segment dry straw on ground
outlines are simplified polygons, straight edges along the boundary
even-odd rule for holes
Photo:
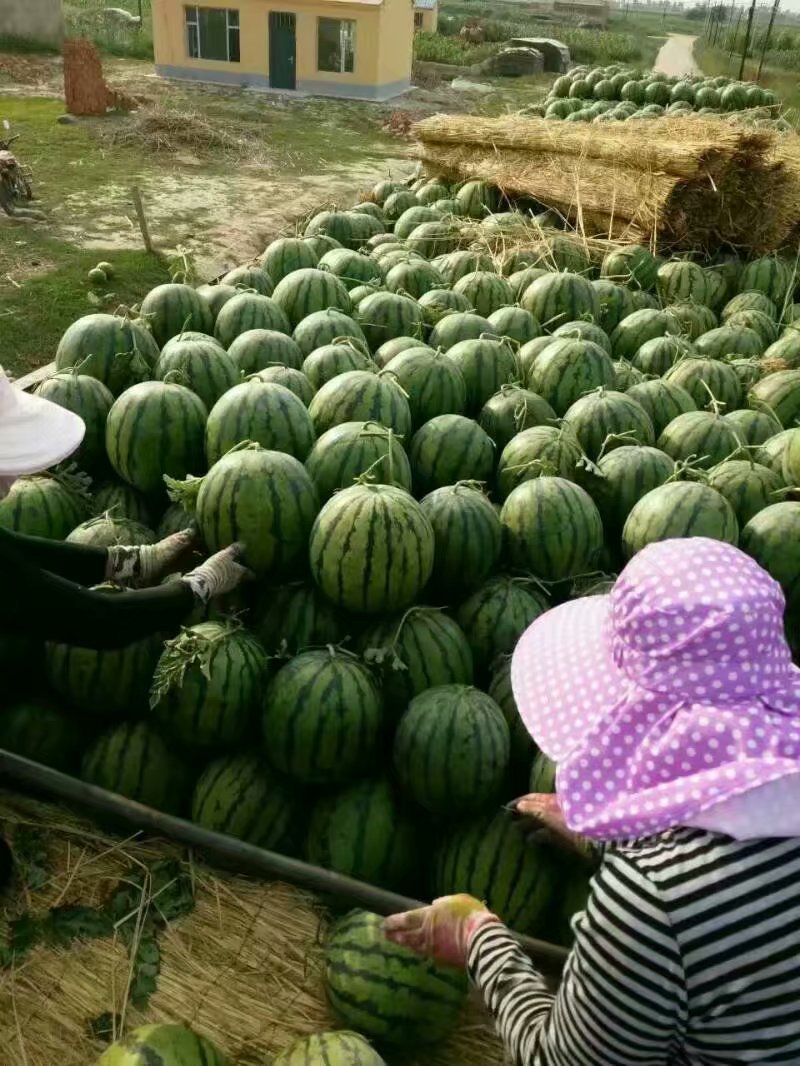
[[[200,157],[207,156],[240,159],[249,158],[253,153],[252,132],[245,129],[221,128],[194,111],[178,110],[155,104],[142,107],[132,115],[129,121],[114,127],[109,136],[111,144],[142,149],[150,153],[161,154],[181,152],[191,152]]]
[[[136,1011],[126,1000],[132,973],[128,949],[120,938],[92,939],[63,946],[42,944],[0,973],[0,1063],[9,1066],[91,1066],[105,1046],[91,1035],[89,1021],[109,1011],[127,1028],[148,1022],[181,1021],[212,1039],[230,1058],[231,1066],[267,1066],[273,1055],[303,1034],[336,1026],[325,1003],[321,946],[329,918],[316,899],[287,885],[216,873],[171,843],[116,838],[67,810],[5,793],[0,794],[0,830],[12,840],[21,828],[41,834],[45,843],[47,880],[38,890],[19,889],[5,899],[0,928],[4,937],[10,921],[23,915],[44,916],[52,906],[102,906],[134,869],[146,870],[159,860],[175,859],[193,880],[195,909],[160,933],[161,967],[156,990],[144,1011]],[[472,1003],[459,1034],[447,1044],[402,1057],[402,1066],[501,1066],[502,1051],[478,1006]],[[136,921],[159,903],[143,889]]]
[[[457,179],[481,179],[496,185],[512,197],[529,197],[556,209],[575,222],[579,215],[587,235],[622,237],[676,249],[716,250],[722,242],[760,254],[783,246],[800,214],[800,149],[795,135],[777,134],[730,123],[723,118],[672,118],[654,121],[576,125],[520,116],[491,119],[438,115],[420,122],[415,129],[426,169]]]

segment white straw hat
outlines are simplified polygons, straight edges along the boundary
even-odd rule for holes
[[[40,472],[62,461],[74,452],[82,441],[86,428],[82,419],[74,413],[47,400],[27,393],[12,385],[4,370],[0,366],[0,477],[14,477]]]

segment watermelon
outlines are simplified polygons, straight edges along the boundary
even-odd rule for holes
[[[648,103],[658,104],[664,106],[669,103],[671,96],[671,91],[669,86],[660,80],[651,80],[645,89],[645,101]]]
[[[343,1023],[357,1029],[368,1037],[390,1045],[413,1045],[430,1043],[442,1039],[458,1025],[467,994],[467,974],[459,969],[440,965],[386,939],[381,916],[363,911],[353,911],[334,925],[326,947],[326,968],[328,997],[333,1010]]]
[[[741,273],[739,280],[739,291],[757,291],[763,293],[778,307],[782,307],[796,285],[796,272],[793,265],[781,258],[769,256],[756,259],[746,264]]]
[[[544,474],[574,479],[576,469],[582,458],[581,446],[572,432],[567,426],[538,426],[524,430],[511,439],[502,452],[498,462],[496,480],[499,497],[504,500],[519,485],[532,478],[536,478]]]
[[[366,255],[344,248],[332,250],[323,255],[318,264],[319,270],[328,271],[340,280],[348,291],[366,283],[382,284],[383,276],[378,264]],[[315,305],[314,310],[320,310],[323,308]]]
[[[786,501],[773,503],[761,510],[750,519],[741,531],[741,548],[746,552],[781,585],[790,611],[796,611],[800,604],[800,571],[795,554],[800,534],[800,502]]]
[[[434,288],[424,293],[418,300],[418,305],[422,309],[425,323],[425,330],[432,329],[442,318],[455,312],[463,313],[471,311],[469,302],[462,296],[448,289]]]
[[[490,214],[497,208],[499,200],[498,191],[491,186],[481,181],[467,181],[458,191],[455,196],[459,209],[459,213],[470,218],[481,219]]]
[[[384,484],[393,484],[410,492],[412,485],[411,467],[399,438],[391,431],[376,422],[353,421],[340,424],[322,434],[310,452],[306,461],[306,469],[316,486],[320,501],[324,502],[340,489],[347,487],[369,471],[369,480]]]
[[[302,238],[294,237],[284,237],[270,243],[261,257],[261,264],[264,270],[276,285],[284,278],[297,270],[316,267],[319,258],[311,244]]]
[[[520,370],[521,380],[526,381],[529,377],[533,366],[541,353],[554,342],[555,338],[549,335],[544,335],[527,342],[521,346],[517,354]]]
[[[722,272],[713,267],[706,268],[707,300],[707,306],[716,312],[721,311],[729,295],[730,291],[728,281]]]
[[[787,485],[800,485],[800,432],[794,430],[791,436],[787,439],[784,453],[781,473]]]
[[[635,309],[632,292],[627,288],[605,278],[601,278],[590,282],[598,298],[600,314],[597,322],[607,335],[611,334],[620,321]]]
[[[528,387],[547,401],[558,415],[563,415],[571,405],[588,391],[601,386],[614,388],[616,377],[612,360],[604,349],[591,341],[566,339],[553,340],[537,357],[529,372],[527,382]]]
[[[315,392],[314,388],[306,375],[299,370],[289,367],[276,365],[267,367],[254,375],[255,379],[261,382],[280,385],[288,389],[296,395],[307,408]]]
[[[210,308],[212,317],[212,322],[215,323],[220,310],[228,300],[237,295],[238,290],[230,285],[225,285],[217,283],[209,284],[198,286],[197,290],[198,294],[203,298]]]
[[[438,200],[449,196],[450,191],[448,186],[440,182],[433,181],[422,187],[416,194],[418,202],[425,205],[434,203]]]
[[[160,285],[148,292],[141,304],[141,318],[146,321],[159,347],[163,347],[168,340],[186,330],[198,331],[206,334],[210,333],[213,325],[211,310],[205,300],[190,285],[169,283]]]
[[[392,338],[403,336],[421,336],[423,327],[423,312],[417,303],[410,297],[388,292],[378,292],[361,301],[356,312],[356,318],[362,329],[370,348],[374,350]]]
[[[417,205],[409,208],[403,212],[394,224],[394,232],[397,237],[404,241],[412,234],[417,227],[424,223],[436,223],[440,221],[441,215],[431,207],[426,207],[417,203]]]
[[[398,337],[393,338],[381,345],[374,354],[373,358],[376,364],[382,368],[386,367],[393,358],[403,352],[413,348],[417,348],[430,351],[435,351],[427,345],[423,344],[418,338],[410,337]]]
[[[408,250],[429,259],[453,251],[457,246],[458,232],[451,219],[443,218],[436,210],[437,221],[426,221],[414,227],[404,240]]]
[[[541,326],[531,313],[517,306],[504,306],[491,313],[488,318],[492,333],[502,338],[514,341],[521,345],[526,343],[542,334]]]
[[[519,484],[505,500],[500,518],[505,530],[507,556],[514,567],[550,581],[557,581],[577,576],[595,567],[603,547],[603,527],[599,511],[589,495],[571,480],[551,476],[544,476]]]
[[[115,518],[126,518],[147,527],[151,526],[153,517],[147,501],[141,494],[123,482],[119,481],[107,481],[99,484],[93,494],[93,501],[92,512],[97,516],[108,514]]]
[[[468,340],[487,339],[494,336],[491,324],[488,320],[471,312],[456,312],[442,316],[434,326],[430,333],[429,342],[431,347],[447,351],[458,343]]]
[[[78,525],[66,538],[67,542],[102,548],[121,545],[153,545],[157,538],[152,530],[138,522],[120,516],[102,515],[90,519]]]
[[[347,619],[329,603],[312,583],[295,583],[287,585],[263,587],[256,610],[253,625],[255,633],[269,655],[274,656],[285,654],[295,655],[300,651],[315,645],[340,644],[347,635]]]
[[[553,337],[589,340],[603,348],[611,355],[612,351],[609,337],[603,329],[592,322],[584,321],[565,322],[553,332]]]
[[[180,1024],[152,1024],[139,1027],[131,1032],[124,1038],[108,1047],[97,1062],[97,1066],[196,1066],[226,1066],[226,1060],[211,1041]]]
[[[710,330],[718,327],[718,320],[716,315],[709,307],[689,300],[671,304],[666,309],[667,314],[677,325],[682,337],[692,341]]]
[[[321,435],[333,426],[352,421],[377,421],[406,438],[411,432],[411,413],[407,399],[392,376],[381,372],[380,376],[367,371],[349,371],[336,376],[321,387],[312,400],[308,409],[317,435]]]
[[[360,344],[355,338],[344,337],[314,350],[307,356],[302,365],[303,372],[316,392],[326,383],[339,375],[352,370],[358,370],[372,372],[377,368]]]
[[[153,369],[153,376],[158,380],[173,380],[186,386],[198,395],[208,411],[223,394],[240,380],[240,368],[234,358],[211,337],[203,339],[187,338],[178,336],[167,342]]]
[[[539,750],[534,757],[531,769],[529,784],[530,793],[551,794],[556,793],[556,764]]]
[[[495,462],[495,447],[493,441],[476,422],[461,415],[450,414],[437,416],[420,427],[411,439],[409,453],[416,496],[422,496],[437,488],[464,480],[487,482],[491,480]]]
[[[303,354],[296,342],[284,333],[274,329],[264,329],[259,328],[246,330],[233,340],[227,352],[238,373],[237,380],[244,376],[256,373],[272,365],[278,364],[295,369],[301,369],[303,362]]]
[[[231,389],[220,398],[208,415],[205,440],[206,457],[210,467],[234,446],[246,441],[255,441],[265,448],[291,455],[302,461],[307,457],[316,439],[311,416],[302,401],[284,386],[251,379]]]
[[[485,271],[475,271],[465,275],[458,280],[453,287],[453,291],[465,297],[474,311],[479,315],[487,317],[499,309],[514,303],[514,295],[508,282],[496,273]]]
[[[145,722],[125,722],[100,736],[86,751],[81,764],[80,778],[87,783],[124,796],[139,803],[172,813],[178,813],[183,806],[188,780],[183,766],[169,750],[161,736]]]
[[[511,655],[498,660],[494,666],[486,694],[499,706],[508,726],[510,738],[510,766],[517,769],[525,767],[526,772],[534,753],[537,749],[519,713],[513,692],[511,680]]]
[[[778,325],[771,318],[760,311],[751,309],[736,312],[727,319],[726,326],[737,329],[750,329],[758,335],[766,347],[772,344],[778,339]]]
[[[286,316],[292,328],[296,328],[302,320],[313,313],[329,309],[336,309],[346,314],[350,313],[352,306],[346,287],[341,280],[326,270],[314,268],[302,268],[284,277],[278,284],[273,295],[274,302]]]
[[[530,579],[513,577],[505,573],[488,578],[457,609],[456,618],[471,646],[476,670],[480,672],[489,668],[498,656],[511,653],[519,638],[530,623],[549,607],[547,600]]]
[[[626,444],[637,443],[651,446],[655,441],[655,433],[651,419],[644,409],[632,398],[625,393],[607,390],[602,387],[583,396],[572,404],[565,413],[564,420],[578,440],[584,452],[591,460],[596,461],[603,453]]]
[[[386,289],[391,292],[398,293],[417,299],[432,290],[440,289],[443,284],[443,279],[436,269],[428,263],[422,262],[411,261],[397,263],[390,268],[386,276]]]
[[[310,314],[300,322],[293,332],[292,337],[304,358],[320,347],[343,337],[351,337],[363,344],[365,351],[368,351],[366,339],[362,329],[354,319],[340,311],[330,308]]]
[[[708,484],[723,496],[731,506],[742,529],[755,514],[777,501],[779,492],[783,487],[783,479],[773,471],[749,459],[742,460],[727,460],[710,470]]]
[[[370,671],[352,655],[332,648],[305,651],[294,658],[277,672],[265,691],[262,730],[266,755],[275,768],[293,780],[306,785],[335,785],[367,773],[375,763],[385,724],[385,714],[380,692]]]
[[[412,604],[429,578],[433,568],[434,536],[432,527],[420,505],[404,490],[392,485],[357,484],[334,495],[322,508],[311,532],[309,546],[310,566],[312,575],[322,591],[333,602],[360,614],[400,610]]]
[[[653,379],[634,385],[628,391],[628,395],[634,399],[650,416],[656,435],[659,435],[670,422],[679,415],[697,409],[694,401],[686,390],[677,385],[661,379]]]
[[[556,415],[551,406],[539,395],[518,385],[506,384],[500,390],[487,400],[480,412],[479,423],[494,442],[500,452],[518,432],[533,426],[546,424],[556,420]]]
[[[395,222],[401,217],[403,213],[409,209],[421,204],[414,193],[407,190],[400,190],[393,191],[386,199],[383,205],[383,210],[386,220],[390,222]]]
[[[157,539],[162,539],[176,532],[195,527],[194,516],[190,513],[179,503],[171,503],[164,512],[157,528]]]
[[[238,290],[253,291],[268,296],[272,295],[274,284],[272,277],[260,266],[240,266],[231,270],[222,278],[221,283]]]
[[[357,306],[362,300],[378,291],[382,288],[375,283],[358,285],[350,290],[350,295],[353,305]]]
[[[677,326],[665,311],[643,308],[626,316],[613,331],[610,338],[613,352],[616,358],[633,359],[636,353],[646,341],[672,333],[677,333]]]
[[[387,778],[357,782],[332,796],[326,795],[317,800],[312,812],[306,841],[305,856],[308,862],[392,891],[401,892],[415,888],[419,864],[418,828]]]
[[[795,440],[795,432],[792,428],[780,432],[771,437],[762,445],[755,450],[753,456],[755,461],[775,472],[786,481],[786,476],[789,472],[786,461],[789,446]]]
[[[758,411],[750,409],[738,409],[723,416],[725,422],[732,428],[743,445],[760,445],[776,434],[781,432],[782,427],[774,415],[766,411]]]
[[[223,347],[230,348],[237,337],[249,331],[257,329],[274,331],[289,335],[292,327],[286,315],[274,298],[251,292],[242,292],[225,303],[220,311],[214,326],[214,335]]]
[[[446,283],[452,287],[464,276],[476,271],[493,271],[493,261],[487,254],[474,250],[460,250],[448,254],[440,260],[436,264]]]
[[[709,486],[693,482],[672,482],[660,486],[643,495],[632,509],[623,527],[622,546],[627,559],[651,543],[674,538],[706,537],[736,544],[739,536],[739,527],[734,511],[724,496]]]
[[[13,753],[22,757],[67,773],[73,773],[79,764],[84,742],[84,738],[73,717],[66,714],[49,700],[26,695],[24,701],[5,706],[0,711],[0,749]]]
[[[752,329],[746,328],[739,328],[727,324],[711,330],[696,339],[695,344],[697,353],[708,358],[721,359],[731,356],[757,357],[761,355],[766,345],[760,335]]]
[[[87,500],[56,478],[45,475],[33,475],[16,479],[10,486],[7,494],[0,499],[0,528],[31,536],[62,541],[79,524],[86,518],[89,507]]]
[[[81,469],[95,475],[107,469],[108,464],[105,451],[105,427],[108,413],[114,401],[112,393],[100,380],[87,374],[79,373],[77,366],[69,371],[61,372],[45,379],[35,390],[37,395],[77,414],[85,424],[85,434],[79,447],[70,457]]]
[[[800,370],[782,370],[765,376],[752,386],[749,397],[750,405],[756,409],[770,411],[784,427],[789,428],[800,423]]]
[[[740,292],[731,298],[724,306],[721,313],[721,320],[724,325],[733,315],[745,310],[756,310],[761,312],[775,322],[779,316],[778,310],[774,302],[762,292],[753,290]]]
[[[685,357],[676,362],[664,375],[664,380],[681,387],[690,395],[698,409],[716,410],[721,407],[728,411],[736,410],[742,404],[742,388],[740,380],[735,370],[727,364],[715,359]]]
[[[434,854],[432,881],[433,896],[467,893],[482,901],[512,929],[523,933],[536,930],[557,890],[561,880],[555,855],[545,845],[529,844],[509,811],[502,810],[470,820],[450,833]]]
[[[385,1062],[364,1038],[356,1033],[344,1031],[320,1033],[299,1039],[273,1059],[272,1066],[386,1066]]]
[[[622,392],[626,392],[634,385],[645,381],[645,374],[625,360],[618,360],[614,362],[616,391]]]
[[[55,357],[55,367],[59,372],[76,366],[81,374],[97,378],[116,396],[132,384],[150,378],[152,368],[159,354],[158,346],[150,333],[139,323],[111,314],[97,313],[81,317],[70,325],[59,341]]]
[[[655,337],[643,343],[631,358],[632,365],[645,374],[659,376],[667,373],[680,357],[693,354],[694,350],[693,345],[683,338],[675,335],[668,334],[661,337]]]
[[[608,538],[618,538],[630,511],[638,500],[649,491],[663,484],[674,474],[675,462],[662,451],[650,446],[627,445],[610,451],[599,460],[597,467],[599,476],[587,480],[586,486],[599,511]]]
[[[674,259],[659,266],[656,276],[656,291],[664,304],[673,304],[685,301],[692,301],[698,304],[705,304],[708,298],[708,285],[706,275],[702,267],[688,260]]]
[[[158,492],[163,486],[163,475],[181,479],[188,474],[201,474],[205,468],[203,442],[207,413],[205,406],[196,394],[184,386],[165,382],[143,382],[131,387],[116,399],[110,410],[106,425],[106,449],[113,468],[122,479],[143,493]]]
[[[464,483],[438,488],[423,498],[420,504],[433,529],[435,542],[434,563],[431,578],[432,586],[445,594],[462,591],[479,585],[494,569],[500,557],[502,546],[502,527],[496,510],[478,487]]]
[[[418,428],[436,416],[462,413],[466,405],[466,385],[463,374],[457,365],[440,352],[436,352],[426,346],[405,349],[393,357],[385,366],[387,374],[392,376],[406,395],[411,413],[413,427]]]
[[[800,369],[800,333],[796,328],[786,330],[782,336],[768,346],[764,352],[762,359],[765,367],[774,361],[780,361],[781,368]]]
[[[236,542],[245,544],[245,564],[259,575],[274,570],[283,571],[305,554],[310,530],[319,508],[316,488],[300,462],[291,456],[252,445],[228,453],[215,463],[202,481],[196,498],[195,515],[203,542],[212,553]]]
[[[740,444],[733,430],[719,415],[705,411],[692,411],[678,416],[669,423],[660,434],[657,443],[658,448],[677,461],[693,460],[695,466],[707,470],[733,455],[739,449]]]
[[[297,792],[261,759],[247,754],[237,754],[217,758],[204,768],[194,788],[191,806],[191,820],[208,830],[226,834],[265,849],[286,847],[291,833],[299,820],[300,810]]]
[[[659,262],[646,248],[636,245],[617,248],[606,255],[601,266],[601,278],[642,290],[649,290],[655,287]]]
[[[564,272],[546,275],[533,282],[524,292],[519,301],[520,305],[531,313],[545,329],[551,331],[561,324],[585,317],[598,324],[600,319],[600,303],[598,294],[587,279],[578,275]]]
[[[513,264],[515,268],[508,278],[515,300],[519,300],[523,292],[536,280],[550,273],[546,268],[528,266],[521,269],[516,268],[516,260]]]

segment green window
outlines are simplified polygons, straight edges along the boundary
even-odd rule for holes
[[[318,70],[326,72],[350,73],[354,72],[355,45],[355,21],[324,18],[318,18]]]
[[[185,6],[185,18],[187,41],[187,50],[189,57],[234,62],[240,62],[239,13],[238,9],[221,9],[193,6]]]

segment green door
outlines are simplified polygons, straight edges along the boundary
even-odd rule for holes
[[[270,87],[274,88],[294,90],[296,86],[295,62],[296,56],[295,29],[295,14],[271,11],[269,15],[269,73]]]

